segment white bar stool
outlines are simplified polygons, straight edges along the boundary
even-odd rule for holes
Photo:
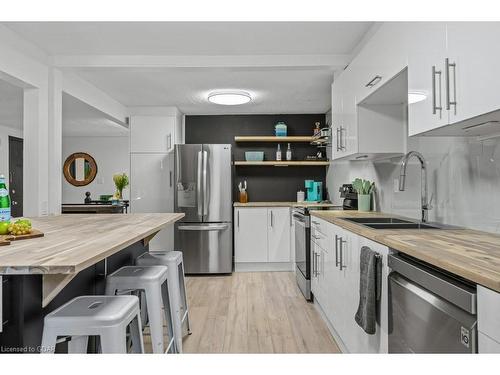
[[[45,316],[41,349],[41,353],[54,353],[58,336],[70,336],[71,340],[68,344],[68,353],[87,353],[88,336],[99,336],[101,353],[127,353],[127,326],[130,326],[130,331],[132,343],[132,349],[134,353],[144,353],[144,349],[140,317],[139,300],[136,296],[122,296],[83,296],[77,297]]]
[[[176,313],[179,319],[174,319],[174,334],[176,338],[176,344],[179,343],[177,347],[179,353],[182,353],[183,324],[186,324],[187,333],[191,334],[189,319],[189,312],[186,292],[182,252],[178,251],[169,251],[167,252],[147,252],[140,255],[136,260],[137,265],[149,266],[154,265],[162,265],[167,266],[168,272],[168,282],[170,294],[170,303],[175,314]]]
[[[177,346],[174,339],[173,328],[174,324],[170,301],[170,291],[167,282],[168,275],[166,266],[157,265],[153,266],[126,266],[119,269],[106,277],[106,294],[111,295],[127,293],[138,291],[144,295],[145,299],[145,306],[141,306],[141,310],[147,311],[147,318],[149,322],[153,353],[176,352]],[[168,335],[169,341],[165,352],[164,346],[162,305],[164,312],[165,319],[168,329]]]

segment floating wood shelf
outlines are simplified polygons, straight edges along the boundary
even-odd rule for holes
[[[289,166],[327,166],[331,163],[328,161],[235,161],[234,164],[236,166],[282,166],[284,167]]]
[[[272,136],[235,136],[235,141],[238,142],[297,142],[308,143],[312,142],[314,138],[311,136],[286,136],[282,137]]]

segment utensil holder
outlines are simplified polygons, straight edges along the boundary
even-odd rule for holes
[[[365,211],[363,212],[371,211],[371,194],[358,194],[358,211]]]
[[[240,191],[239,194],[239,202],[242,203],[248,203],[248,193],[245,191]]]

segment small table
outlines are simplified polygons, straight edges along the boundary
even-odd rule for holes
[[[85,213],[89,214],[118,213],[128,213],[129,201],[124,199],[117,204],[113,205],[111,201],[91,201],[91,203],[86,203],[66,204],[62,204],[62,214],[80,214]]]

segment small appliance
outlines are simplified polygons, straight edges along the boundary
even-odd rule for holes
[[[306,201],[311,202],[318,202],[322,201],[322,182],[318,182],[313,180],[305,180],[306,196]]]
[[[343,202],[343,206],[342,204],[344,210],[357,210],[358,208],[358,198],[357,194],[354,190],[352,184],[343,184],[339,189],[341,199],[342,198],[344,198]]]

